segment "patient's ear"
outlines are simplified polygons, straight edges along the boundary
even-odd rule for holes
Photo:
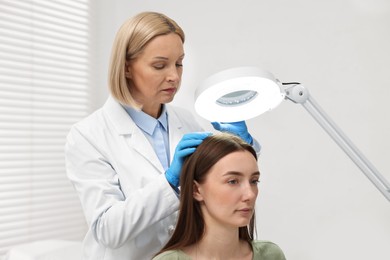
[[[198,182],[194,181],[193,186],[193,195],[194,199],[200,202],[201,201],[203,201],[202,191],[202,187],[200,186]]]

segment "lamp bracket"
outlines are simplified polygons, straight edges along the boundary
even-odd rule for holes
[[[284,89],[285,95],[285,99],[288,99],[295,103],[299,103],[302,104],[306,102],[310,95],[308,89],[299,83],[293,84],[284,83],[283,86],[285,87]]]

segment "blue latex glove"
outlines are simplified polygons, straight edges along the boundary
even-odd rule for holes
[[[206,132],[197,132],[195,133],[189,133],[184,135],[176,147],[174,155],[172,162],[170,166],[167,170],[165,174],[167,179],[169,183],[175,187],[178,187],[180,178],[180,174],[183,163],[186,157],[194,152],[197,146],[202,143],[205,138],[211,134]]]
[[[228,132],[238,136],[249,144],[252,145],[253,143],[253,139],[251,135],[249,134],[245,121],[241,121],[237,122],[226,123],[218,122],[211,122],[212,126],[217,130],[223,132]]]

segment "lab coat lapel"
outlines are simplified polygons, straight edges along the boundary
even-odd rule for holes
[[[111,97],[110,97],[104,106],[104,110],[107,117],[109,118],[118,134],[119,135],[124,137],[129,145],[129,149],[133,149],[143,156],[147,160],[153,165],[162,173],[164,173],[164,170],[153,148],[143,133],[134,122],[122,106]]]
[[[170,162],[172,162],[172,161],[176,147],[179,142],[184,134],[182,128],[183,128],[181,120],[177,117],[176,113],[168,106],[167,105],[168,119],[169,132],[170,158]]]
[[[130,147],[137,151],[139,153],[162,173],[164,173],[164,169],[155,152],[152,146],[145,136],[143,132],[133,123],[134,125],[133,131],[131,135],[125,136],[125,138],[128,138]]]

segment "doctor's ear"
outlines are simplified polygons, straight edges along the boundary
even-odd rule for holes
[[[203,201],[202,190],[202,188],[198,182],[194,181],[193,186],[193,198],[198,201],[200,202]]]
[[[132,77],[130,62],[126,61],[125,66],[125,74],[126,78],[131,79]]]

